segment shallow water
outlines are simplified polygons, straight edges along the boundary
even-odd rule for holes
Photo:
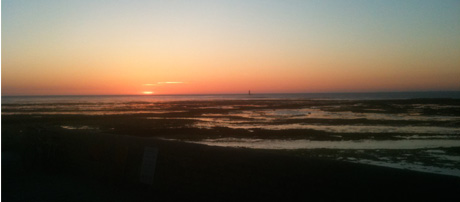
[[[211,129],[217,127],[225,127],[235,129],[243,129],[250,130],[255,129],[276,130],[309,129],[334,133],[400,133],[435,134],[449,134],[460,135],[460,127],[427,126],[407,125],[403,126],[381,125],[368,125],[362,124],[348,125],[340,125],[333,122],[325,124],[287,123],[275,124],[278,122],[283,122],[291,120],[298,120],[306,122],[310,120],[349,120],[358,119],[363,122],[367,120],[392,121],[415,121],[426,122],[433,121],[460,122],[460,116],[427,116],[403,113],[398,114],[380,113],[357,113],[348,111],[342,112],[330,112],[315,108],[303,108],[299,109],[287,109],[245,110],[241,111],[235,110],[227,115],[221,114],[226,118],[220,118],[218,114],[203,114],[203,116],[212,116],[206,118],[196,117],[190,118],[200,121],[195,123],[194,127]],[[247,119],[244,121],[240,120],[236,121],[228,118],[228,116]]]
[[[369,140],[361,141],[321,141],[299,140],[275,140],[257,139],[223,138],[217,139],[207,139],[200,141],[188,141],[192,143],[202,144],[211,146],[236,147],[258,149],[287,150],[309,150],[305,153],[314,153],[307,155],[318,157],[351,162],[403,169],[440,174],[460,177],[460,156],[457,154],[448,154],[443,149],[455,148],[460,149],[460,140],[406,140],[384,141]]]
[[[59,127],[68,130],[97,130],[109,133],[115,131],[125,133],[129,130],[130,135],[149,135],[168,138],[170,130],[180,128],[181,133],[187,134],[187,128],[199,135],[189,139],[182,134],[172,137],[180,137],[179,141],[194,139],[193,143],[227,147],[242,147],[258,149],[270,149],[299,151],[307,149],[310,156],[369,164],[453,175],[458,176],[460,165],[460,154],[447,150],[460,148],[460,103],[455,100],[438,100],[366,101],[377,96],[370,93],[368,98],[354,98],[344,99],[348,95],[332,96],[325,100],[317,100],[296,95],[266,95],[250,96],[246,95],[222,96],[69,96],[43,97],[2,97],[2,118],[30,118],[34,121],[51,120]],[[197,139],[214,137],[206,134],[216,134],[217,139]],[[58,120],[61,115],[68,116],[62,121]],[[271,134],[270,138],[263,139],[265,134]],[[248,134],[248,138],[229,138],[232,137],[247,137],[243,134]],[[164,132],[158,134],[157,128]],[[389,99],[383,95],[382,99]]]
[[[94,130],[98,129],[93,127],[87,126],[72,126],[64,125],[60,127],[62,128],[70,130]]]
[[[172,110],[168,111],[162,110],[150,110],[146,111],[144,110],[118,111],[109,111],[111,110],[103,111],[92,111],[76,110],[74,111],[48,111],[16,112],[2,112],[2,115],[88,115],[92,116],[113,115],[122,115],[143,114],[158,114],[175,113],[184,112],[186,111]]]
[[[271,125],[263,124],[246,124],[243,122],[239,122],[220,120],[214,120],[207,122],[202,122],[195,124],[195,127],[200,128],[206,128],[225,127],[235,129],[244,129],[249,130],[254,129],[277,130],[305,129],[310,129],[334,133],[405,133],[428,134],[451,134],[460,135],[460,128],[445,127],[427,126],[395,126],[373,125],[324,125],[302,124],[269,124]],[[204,118],[199,120],[205,120]]]
[[[433,166],[429,166],[411,163],[406,162],[402,161],[400,162],[396,162],[376,161],[363,159],[357,160],[358,159],[355,159],[351,160],[346,160],[346,161],[359,163],[372,165],[402,169],[417,171],[422,172],[432,173],[446,175],[455,176],[460,177],[460,169],[454,168],[439,167]]]
[[[460,121],[460,116],[423,116],[418,114],[412,113],[400,113],[396,114],[380,113],[375,113],[371,112],[367,113],[359,113],[347,111],[341,112],[335,112],[325,111],[320,109],[314,108],[304,108],[300,109],[292,109],[270,110],[250,110],[232,113],[230,115],[260,120],[285,119],[353,119],[357,119],[380,120],[396,120],[429,121]]]
[[[460,147],[460,140],[379,140],[345,141],[323,141],[301,140],[278,140],[256,139],[234,138],[220,138],[216,139],[206,139],[199,141],[188,141],[194,143],[203,144],[211,146],[236,147],[259,149],[375,149],[425,149],[430,148],[453,147]]]

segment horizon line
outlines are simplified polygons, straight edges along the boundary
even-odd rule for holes
[[[1,97],[38,97],[43,96],[41,97],[58,96],[185,96],[191,96],[196,95],[194,96],[207,95],[249,95],[246,93],[192,93],[188,94],[59,94],[29,95],[25,94],[23,95],[1,95]],[[355,92],[351,91],[341,92],[334,91],[328,92],[305,92],[283,93],[257,93],[251,92],[251,95],[256,95],[279,94],[349,94],[353,93],[355,94],[378,93],[422,93],[439,92],[460,93],[460,90],[421,90],[417,91],[363,91]]]

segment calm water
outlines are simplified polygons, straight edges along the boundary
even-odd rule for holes
[[[31,103],[89,103],[94,102],[98,103],[139,102],[150,102],[196,100],[243,100],[276,99],[324,99],[347,100],[373,100],[396,99],[434,98],[449,98],[460,99],[460,91],[436,91],[434,92],[390,92],[368,93],[313,93],[291,94],[255,94],[251,95],[243,94],[202,95],[127,95],[77,96],[2,96],[2,103],[6,104]]]

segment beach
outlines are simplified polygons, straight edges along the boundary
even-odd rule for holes
[[[9,201],[74,201],[87,200],[91,201],[214,200],[224,201],[247,200],[293,200],[299,198],[305,200],[419,200],[454,201],[459,200],[460,178],[457,174],[460,162],[459,127],[460,101],[456,99],[349,100],[280,99],[222,99],[147,101],[100,101],[82,102],[73,100],[49,103],[31,102],[2,102],[2,199]],[[140,182],[143,159],[145,148],[154,148],[158,151],[156,161],[152,184]]]

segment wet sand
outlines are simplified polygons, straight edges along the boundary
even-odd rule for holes
[[[309,130],[290,130],[275,134],[271,131],[261,130],[252,132],[226,128],[201,129],[197,128],[177,127],[196,123],[193,119],[168,119],[168,117],[191,117],[209,113],[227,114],[231,109],[188,108],[192,106],[216,106],[216,102],[182,102],[177,105],[173,103],[164,103],[173,106],[168,110],[187,110],[180,112],[161,114],[133,114],[96,116],[78,115],[32,115],[22,114],[2,116],[2,200],[7,201],[152,201],[190,200],[194,199],[226,201],[245,200],[266,200],[275,201],[300,199],[305,200],[339,200],[384,201],[393,200],[456,201],[460,200],[460,178],[433,174],[325,159],[315,155],[313,150],[272,150],[218,147],[164,140],[164,138],[183,140],[200,140],[205,138],[228,137],[249,137],[283,139],[283,138],[328,140],[336,138],[325,132]],[[153,185],[147,185],[139,182],[143,151],[145,147],[154,147],[159,149]],[[247,101],[222,101],[219,105],[245,105],[246,109],[259,108],[261,104],[267,105],[266,101],[255,102]],[[296,108],[305,106],[305,103],[280,102],[270,101],[270,105],[264,108]],[[434,115],[459,115],[455,110],[423,110],[422,112]],[[342,106],[343,110],[352,110],[353,102],[347,102]],[[90,126],[84,129],[68,129],[61,127],[67,125],[72,127]],[[350,134],[349,139],[364,138],[366,134],[354,136]],[[384,105],[384,101],[367,103],[369,105]],[[391,113],[394,107],[384,107],[387,113]],[[422,104],[430,104],[434,101],[421,100]],[[458,101],[450,100],[448,104],[458,105]],[[326,102],[308,101],[318,105]],[[446,125],[453,124],[448,121],[439,121]],[[147,117],[157,117],[160,119],[147,119]],[[428,121],[421,123],[437,125]],[[396,138],[390,135],[390,139]]]
[[[43,129],[40,135],[59,144],[41,145],[44,152],[53,149],[57,152],[50,156],[25,149],[2,151],[2,200],[7,201],[76,201],[86,200],[93,201],[147,201],[156,199],[167,200],[189,200],[193,199],[212,200],[284,200],[288,199],[321,200],[392,200],[396,199],[417,200],[455,201],[459,199],[460,178],[366,165],[327,160],[318,158],[307,158],[288,151],[277,151],[214,147],[148,138],[135,137],[58,129]],[[153,185],[144,185],[139,183],[139,169],[144,146],[152,146],[159,149],[159,153]],[[4,155],[20,154],[21,158],[9,161]],[[28,129],[23,136],[34,135],[36,129]],[[3,125],[2,131],[14,130]]]

